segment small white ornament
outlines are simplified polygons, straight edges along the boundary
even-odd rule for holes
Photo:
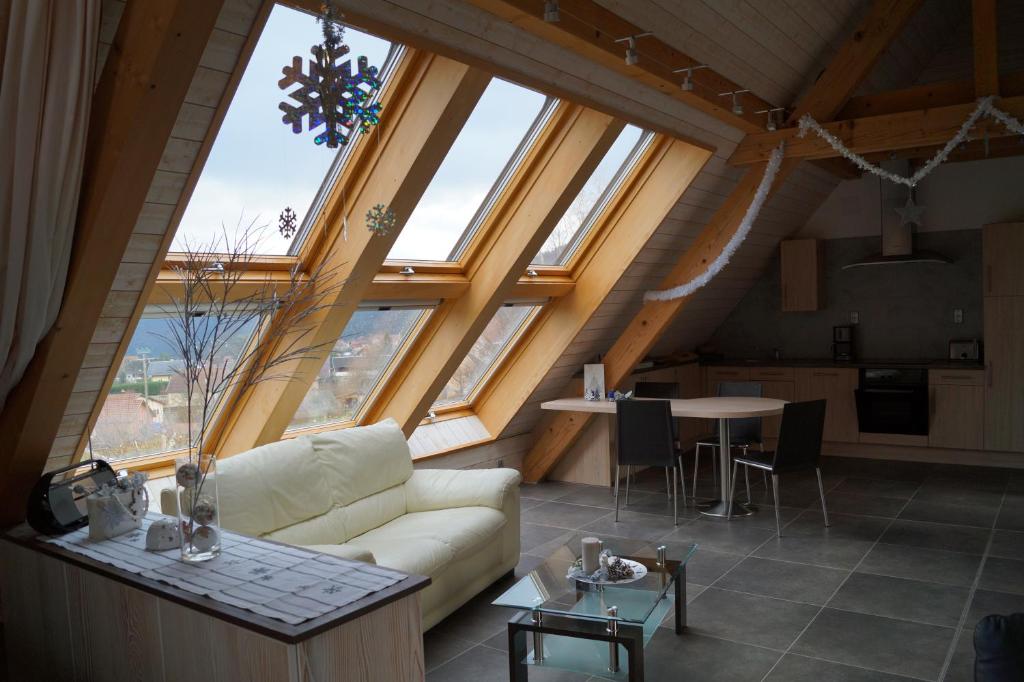
[[[198,551],[203,552],[212,550],[219,543],[219,537],[216,529],[209,526],[201,526],[193,531],[191,541],[192,546]]]
[[[200,472],[199,465],[195,463],[184,463],[178,467],[176,474],[176,481],[179,486],[186,488],[194,488],[198,483],[200,476]]]
[[[146,544],[146,549],[150,551],[162,551],[180,547],[181,541],[181,533],[177,521],[173,519],[160,519],[152,524],[147,531]]]
[[[924,206],[920,206],[915,204],[912,196],[908,196],[906,204],[901,208],[893,209],[900,215],[901,221],[901,225],[911,224],[920,227],[921,225],[921,216],[924,211]]]
[[[215,520],[216,516],[216,507],[211,500],[204,498],[198,501],[193,507],[191,516],[194,521],[202,526],[207,526]]]

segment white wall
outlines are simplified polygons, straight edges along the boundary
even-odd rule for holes
[[[1024,192],[1021,187],[1024,176],[1024,156],[945,164],[934,171],[917,188],[916,203],[926,206],[920,231],[938,231],[976,229],[987,223],[1024,220]],[[897,217],[892,208],[906,201],[904,188],[885,183],[885,209],[879,210],[879,178],[866,173],[862,178],[843,181],[817,209],[800,232],[798,236],[830,239],[860,236],[880,235],[880,218],[883,214],[886,220],[893,220]]]

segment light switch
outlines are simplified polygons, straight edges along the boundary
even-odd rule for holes
[[[954,322],[955,323],[959,324],[963,323],[963,309],[955,309],[953,314]]]
[[[850,323],[853,324],[859,324],[859,312],[855,311],[851,311],[853,312],[850,312]]]

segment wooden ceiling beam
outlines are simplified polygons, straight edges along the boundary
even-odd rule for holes
[[[471,285],[463,295],[440,303],[397,367],[392,371],[363,420],[372,423],[388,417],[396,419],[407,435],[411,435],[502,304],[512,296],[520,277],[626,124],[621,121],[578,105],[563,102],[527,154],[480,229],[465,269]]]
[[[856,153],[864,154],[943,144],[955,135],[963,123],[977,106],[972,103],[825,123],[823,127]],[[837,157],[838,153],[825,140],[810,132],[804,138],[798,137],[798,129],[790,128],[784,130],[747,136],[736,148],[728,162],[734,165],[746,165],[765,161],[781,140],[786,142],[785,154],[787,158],[817,159]],[[1000,99],[998,107],[1015,117],[1024,116],[1024,96]],[[1009,136],[1014,134],[1000,124],[986,126],[990,138]]]
[[[351,230],[346,241],[343,235],[344,216],[362,216],[379,202],[392,207],[400,219],[410,215],[488,84],[490,75],[440,56],[411,51],[403,60],[384,94],[384,106],[389,113],[376,128],[374,144],[361,145],[345,167],[313,229],[326,231],[329,235],[317,257],[344,285],[324,303],[330,305],[312,316],[313,333],[301,343],[321,347],[304,359],[279,368],[279,373],[289,375],[291,380],[260,382],[235,401],[223,420],[217,424],[210,441],[215,453],[226,456],[281,438],[340,334],[371,288],[374,279],[400,232],[400,226],[382,237],[365,230]]]
[[[976,97],[1000,94],[999,87],[996,0],[973,0],[972,7],[973,68]]]
[[[183,101],[212,32],[222,4],[221,0],[167,0],[163,2],[129,0],[121,18],[113,44],[96,88],[92,104],[75,236],[61,310],[54,326],[40,344],[22,380],[10,394],[0,420],[0,433],[4,433],[4,474],[0,479],[0,526],[23,519],[26,495],[43,469],[92,336]],[[145,121],[145,134],[138,134],[138,121]]]
[[[657,136],[594,228],[594,234],[573,264],[572,276],[577,286],[565,296],[548,304],[494,373],[475,400],[474,407],[478,416],[492,435],[499,436],[605,300],[616,284],[711,156],[710,152],[667,136]]]
[[[836,117],[836,120],[852,119],[969,103],[976,101],[974,79],[934,83],[851,98]],[[1005,97],[1024,95],[1024,71],[1017,71],[999,76],[999,92]]]

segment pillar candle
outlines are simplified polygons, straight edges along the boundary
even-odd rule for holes
[[[584,573],[591,574],[595,572],[600,568],[599,557],[602,547],[602,543],[598,538],[592,537],[584,537],[582,540],[582,569]]]

